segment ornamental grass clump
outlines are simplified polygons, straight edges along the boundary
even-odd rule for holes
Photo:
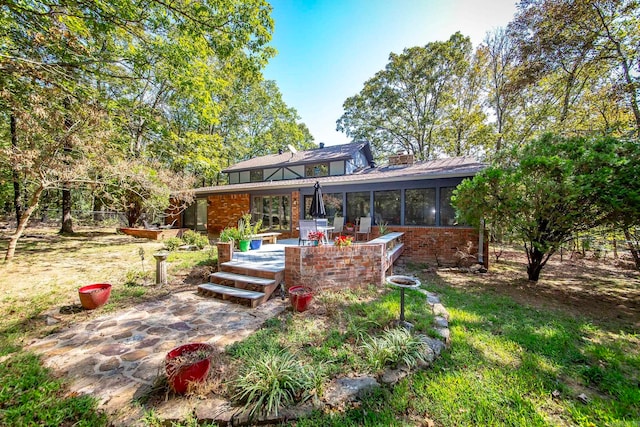
[[[322,382],[322,378],[318,371],[312,366],[303,364],[297,357],[285,350],[276,352],[266,352],[243,359],[242,364],[237,378],[233,384],[236,390],[235,399],[245,404],[243,410],[249,410],[249,417],[259,414],[267,415],[272,413],[277,416],[280,408],[307,400],[316,394]]]
[[[397,365],[402,364],[410,368],[414,367],[420,362],[426,362],[426,344],[418,338],[412,335],[411,332],[404,328],[393,328],[385,331],[381,337],[374,337],[370,336],[366,338],[361,346],[368,367],[374,371],[378,371],[388,365]]]

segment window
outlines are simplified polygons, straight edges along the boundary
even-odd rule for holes
[[[262,182],[263,180],[263,170],[261,169],[257,169],[259,170],[251,170],[250,173],[250,182]]]
[[[272,196],[254,196],[252,206],[252,219],[256,221],[261,218],[263,222],[263,227],[272,230],[290,230],[291,212],[291,199],[290,195],[274,195]]]
[[[400,225],[401,221],[401,195],[400,190],[395,190],[391,191],[378,191],[374,192],[374,217],[377,225],[383,222],[385,222],[390,225]]]
[[[451,204],[451,198],[455,187],[440,187],[440,226],[449,226],[458,225],[456,221],[456,215],[455,210]]]
[[[405,225],[410,225],[433,226],[436,224],[436,193],[434,188],[428,189],[411,189],[405,191]]]
[[[326,216],[332,224],[332,220],[338,213],[338,217],[343,215],[343,193],[323,193],[323,199],[325,207],[326,212]],[[313,196],[304,196],[304,215],[305,219],[311,219],[309,213],[311,206]]]
[[[347,208],[346,217],[345,221],[355,223],[358,218],[365,216],[370,216],[370,192],[368,191],[366,192],[357,192],[347,193]]]
[[[318,164],[313,164],[305,166],[305,177],[323,177],[328,176],[329,168],[328,163],[320,163]]]

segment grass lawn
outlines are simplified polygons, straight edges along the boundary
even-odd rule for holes
[[[526,281],[521,257],[513,251],[484,276],[445,269],[434,271],[423,266],[406,267],[420,277],[425,288],[438,293],[449,312],[452,346],[428,370],[414,372],[393,388],[383,388],[368,395],[359,404],[320,413],[296,422],[295,426],[327,426],[532,425],[637,426],[640,422],[640,274],[608,262],[585,260],[552,260],[537,285]],[[21,349],[27,340],[53,332],[60,325],[47,325],[45,312],[55,307],[77,304],[77,286],[105,280],[114,284],[110,310],[185,288],[201,279],[215,255],[207,251],[171,256],[170,285],[162,289],[142,284],[144,277],[150,282],[153,269],[153,252],[161,248],[161,243],[94,231],[75,237],[60,237],[46,230],[23,241],[13,264],[0,267],[1,310],[0,329],[0,425],[108,425],[109,419],[97,409],[89,396],[71,396],[64,390],[64,378],[56,378],[42,367],[37,357]],[[370,289],[356,292],[326,293],[315,299],[312,311],[296,314],[288,312],[270,321],[261,331],[228,349],[230,357],[249,357],[257,353],[286,349],[320,370],[326,378],[348,372],[369,372],[360,349],[364,334],[386,326],[398,313],[397,292]],[[418,293],[407,292],[407,319],[416,320],[417,328],[428,333],[428,316],[417,303]],[[94,315],[90,312],[70,314],[67,321],[76,321]],[[149,425],[160,425],[151,410],[145,422]],[[196,425],[196,420],[187,420],[184,425]],[[144,250],[145,260],[140,259],[140,249]]]

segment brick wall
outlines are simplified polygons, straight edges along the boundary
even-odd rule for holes
[[[286,288],[296,285],[303,285],[308,286],[315,290],[326,289],[363,287],[372,284],[380,285],[384,283],[384,272],[386,255],[384,245],[355,245],[347,247],[337,247],[332,245],[316,246],[291,246],[285,247],[285,280]]]
[[[218,268],[220,271],[220,264],[231,261],[233,254],[233,247],[232,243],[228,242],[219,242],[216,244],[218,256]]]
[[[470,265],[477,262],[479,235],[478,230],[470,227],[423,227],[389,226],[389,231],[400,232],[404,233],[403,240],[405,245],[402,260],[418,263],[425,263],[436,266]],[[485,233],[484,246],[484,264],[488,269],[488,243]],[[378,227],[372,227],[371,239],[379,237]],[[461,254],[472,255],[463,260]]]
[[[238,222],[242,215],[250,211],[250,194],[219,194],[208,196],[207,229],[210,234],[219,234],[225,227],[237,226]]]

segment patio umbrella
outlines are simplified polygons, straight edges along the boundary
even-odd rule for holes
[[[312,218],[320,218],[326,216],[326,212],[322,196],[321,188],[319,182],[316,182],[314,186],[314,192],[310,209],[309,214]]]

